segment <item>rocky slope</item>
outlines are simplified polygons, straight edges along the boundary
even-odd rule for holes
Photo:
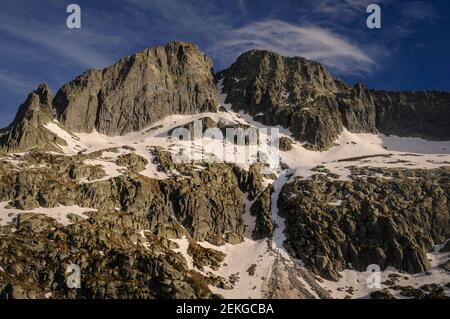
[[[260,121],[268,125],[281,125],[291,130],[295,137],[301,141],[308,142],[310,148],[322,150],[330,148],[344,127],[355,133],[365,132],[370,133],[380,132],[388,135],[411,136],[442,140],[450,140],[450,93],[440,92],[391,92],[370,90],[359,84],[352,87],[331,76],[325,68],[319,63],[296,57],[292,58],[280,56],[272,52],[253,50],[241,55],[233,65],[216,76],[216,80],[222,80],[223,90],[227,95],[226,103],[232,104],[234,110],[242,110],[254,116]]]
[[[281,214],[286,217],[288,245],[295,255],[306,263],[319,274],[329,279],[339,280],[339,273],[350,265],[358,271],[365,271],[368,265],[377,264],[383,269],[392,266],[412,274],[425,272],[431,267],[426,253],[433,251],[436,244],[444,244],[450,233],[450,203],[448,199],[450,195],[449,168],[435,170],[375,169],[366,168],[353,170],[353,180],[347,182],[330,180],[326,175],[316,175],[310,180],[299,179],[285,186],[278,202]],[[374,176],[380,172],[384,177]]]
[[[6,161],[0,161],[0,202],[10,202],[10,209],[29,211],[41,207],[49,209],[63,205],[71,222],[69,226],[59,224],[49,217],[33,213],[24,213],[10,218],[14,223],[6,227],[1,227],[0,254],[1,275],[0,288],[4,297],[41,297],[51,291],[55,298],[122,298],[126,297],[153,298],[203,298],[213,295],[208,287],[209,280],[218,284],[224,280],[191,272],[183,258],[169,249],[177,246],[169,240],[188,235],[191,240],[206,241],[219,245],[226,243],[239,244],[243,239],[243,194],[239,187],[233,168],[225,165],[210,165],[196,174],[190,166],[178,166],[162,153],[154,158],[162,171],[173,167],[188,175],[160,181],[147,178],[139,174],[136,163],[146,161],[137,155],[117,157],[117,163],[124,164],[124,176],[98,181],[105,175],[100,167],[83,164],[86,160],[100,156],[103,152],[69,157],[36,152],[32,152],[21,158],[21,168],[18,172]],[[65,286],[64,268],[70,264],[78,264],[89,277],[83,278],[83,289],[75,293]],[[74,205],[93,208],[95,212],[86,220],[71,214]],[[201,246],[197,246],[194,255],[211,254]],[[115,153],[121,151],[115,148],[104,151]],[[31,284],[29,278],[34,278]]]

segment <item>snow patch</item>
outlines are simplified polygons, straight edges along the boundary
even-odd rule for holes
[[[326,151],[314,151],[308,150],[298,143],[294,143],[291,151],[280,153],[282,160],[291,168],[295,171],[295,176],[301,176],[305,178],[317,173],[311,169],[321,164],[332,173],[338,174],[340,180],[347,180],[350,173],[349,166],[361,166],[391,168],[407,168],[411,169],[418,168],[431,169],[440,167],[450,160],[450,141],[442,142],[433,142],[415,138],[403,138],[394,136],[390,136],[388,139],[382,135],[368,134],[364,133],[356,134],[344,129],[342,133],[336,141],[337,145]],[[415,153],[406,153],[401,150],[408,150],[415,151]],[[446,153],[443,155],[444,149],[447,149]]]
[[[187,265],[190,270],[194,269],[193,260],[192,255],[191,257],[188,253],[189,243],[189,239],[185,236],[181,237],[183,238],[177,239],[170,239],[170,240],[178,245],[178,248],[174,249],[172,249],[174,252],[179,253],[185,258]]]
[[[397,284],[401,286],[411,286],[417,289],[422,285],[436,283],[434,284],[443,285],[449,282],[450,276],[448,272],[438,266],[444,262],[449,258],[450,253],[438,253],[444,245],[437,245],[434,251],[427,254],[431,264],[431,268],[428,273],[410,274],[401,271],[393,267],[389,267],[385,270],[380,272],[381,278],[381,289],[370,289],[367,284],[369,273],[346,269],[339,274],[343,277],[337,282],[325,280],[320,284],[323,288],[330,291],[333,298],[343,299],[347,296],[358,299],[363,298],[365,299],[370,298],[370,292],[390,287],[382,283],[389,279],[389,275],[395,274],[399,276]],[[398,293],[401,292],[389,288],[389,292],[397,298],[405,298]],[[352,287],[354,292],[350,295],[347,290]],[[448,296],[450,296],[450,288],[445,290]]]
[[[126,170],[126,167],[119,166],[114,162],[107,161],[103,160],[87,160],[83,163],[90,166],[94,166],[101,165],[106,175],[105,177],[92,181],[88,182],[91,183],[107,180],[121,176],[124,170]],[[85,182],[87,181],[83,181],[81,182]]]
[[[77,205],[73,206],[62,206],[51,208],[45,208],[41,207],[31,210],[22,210],[11,208],[7,208],[10,202],[0,202],[0,226],[5,226],[9,224],[13,224],[19,215],[25,213],[40,214],[45,215],[56,220],[56,221],[64,226],[69,225],[73,223],[69,217],[70,214],[76,215],[85,219],[90,218],[84,213],[91,212],[96,212],[96,209],[88,208],[83,208]]]

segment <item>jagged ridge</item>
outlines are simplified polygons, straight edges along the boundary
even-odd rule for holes
[[[297,139],[308,142],[311,148],[323,150],[331,147],[344,127],[357,134],[362,132],[392,134],[403,136],[421,137],[429,139],[446,140],[450,139],[450,93],[442,92],[393,92],[369,90],[359,83],[352,87],[335,78],[319,63],[298,57],[284,57],[268,51],[252,50],[241,55],[233,65],[216,76],[216,80],[223,80],[223,92],[227,94],[226,103],[230,103],[235,110],[243,110],[253,115],[260,121],[268,125],[282,125],[291,130]]]
[[[19,110],[14,120],[7,128],[3,129],[3,135],[0,136],[0,149],[9,152],[16,152],[27,151],[34,148],[39,148],[49,150],[57,150],[59,145],[65,145],[65,141],[59,138],[53,133],[46,129],[44,125],[54,120],[51,109],[52,97],[50,89],[46,84],[41,84],[36,90],[29,94],[28,98],[19,108]]]
[[[81,75],[61,88],[56,95],[53,104],[58,119],[65,128],[73,132],[91,132],[95,129],[100,133],[112,136],[121,135],[135,131],[139,131],[170,114],[192,114],[200,112],[215,111],[219,105],[212,72],[212,62],[196,45],[186,42],[172,42],[163,47],[148,49],[126,58],[103,70],[91,70]]]

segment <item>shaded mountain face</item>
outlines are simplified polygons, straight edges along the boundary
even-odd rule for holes
[[[95,129],[100,133],[112,136],[121,135],[134,131],[138,131],[171,114],[191,114],[208,111],[215,111],[219,103],[213,79],[212,68],[212,61],[196,46],[190,43],[180,42],[172,42],[165,46],[146,50],[121,60],[117,63],[103,70],[90,70],[62,87],[56,95],[53,104],[58,119],[65,128],[73,132],[91,132]]]
[[[290,129],[297,139],[308,142],[310,148],[322,150],[331,147],[344,127],[355,133],[367,132],[372,133],[378,132],[403,136],[410,136],[441,140],[450,139],[450,94],[441,92],[390,92],[369,90],[359,83],[352,87],[332,77],[324,67],[319,63],[296,57],[292,58],[280,56],[272,52],[252,50],[240,56],[232,66],[217,75],[216,80],[223,80],[223,92],[227,94],[226,103],[230,103],[235,110],[243,110],[256,117],[256,119],[268,125],[281,125]]]
[[[402,136],[414,136],[421,137],[432,140],[450,140],[450,94],[447,92],[429,92],[425,91],[419,92],[400,92],[370,91],[373,97],[375,102],[377,113],[377,126],[380,131],[386,134],[392,134]]]
[[[62,145],[66,143],[44,127],[48,123],[53,121],[52,108],[51,110],[52,96],[49,87],[45,84],[41,84],[36,90],[29,94],[28,98],[19,108],[19,110],[14,120],[9,127],[3,129],[3,133],[0,133],[0,150],[8,152],[20,152],[29,150],[35,148],[39,148],[49,150],[55,150],[58,148],[57,144]]]

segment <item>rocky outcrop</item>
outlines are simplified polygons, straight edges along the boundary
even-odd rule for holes
[[[127,167],[135,172],[139,172],[143,171],[148,163],[148,161],[144,158],[134,153],[129,153],[127,154],[121,155],[117,158],[116,163],[118,166],[122,166]]]
[[[95,129],[100,133],[112,136],[121,135],[146,128],[151,124],[171,114],[191,114],[216,110],[219,104],[212,73],[212,61],[193,44],[184,42],[172,42],[163,47],[148,49],[126,58],[103,70],[90,70],[62,87],[56,95],[52,104],[58,119],[67,130],[74,132],[91,132]]]
[[[250,210],[251,215],[256,216],[255,224],[255,228],[252,234],[253,239],[258,240],[272,237],[274,230],[276,226],[272,218],[271,213],[271,196],[273,192],[273,187],[274,186],[270,185],[260,194],[251,207]]]
[[[381,133],[420,137],[439,140],[450,139],[450,93],[438,92],[390,92],[369,90],[359,83],[352,87],[332,77],[321,64],[298,57],[283,57],[271,52],[253,50],[241,55],[233,65],[216,76],[216,80],[222,80],[223,92],[227,94],[226,104],[231,102],[233,109],[246,111],[263,123],[269,125],[280,125],[290,129],[296,138],[309,143],[308,148],[322,150],[331,147],[342,131],[344,127],[353,132]]]
[[[235,165],[234,170],[237,177],[239,186],[243,192],[248,193],[248,200],[254,200],[259,193],[264,190],[264,178],[269,178],[273,179],[276,177],[266,172],[266,165],[260,163],[256,163],[251,165],[248,171],[245,171]]]
[[[248,145],[259,145],[259,132],[255,127],[241,123],[229,123],[222,121],[217,122],[209,117],[203,117],[179,127],[172,129],[167,133],[173,138],[194,140],[203,138],[205,136],[216,139],[227,139],[232,144],[241,146]],[[184,136],[187,132],[189,130],[189,136]],[[181,134],[177,136],[180,132]]]
[[[59,138],[53,133],[44,127],[47,123],[53,121],[52,110],[51,111],[52,96],[49,87],[45,84],[41,84],[37,89],[30,94],[25,102],[21,105],[15,118],[11,124],[0,132],[0,150],[8,152],[20,152],[27,151],[31,149],[38,148],[49,150],[58,150],[58,145],[65,145],[65,142]]]
[[[188,269],[185,260],[181,255],[174,252],[157,237],[149,233],[140,236],[127,224],[121,222],[124,214],[116,211],[96,212],[96,216],[87,221],[81,221],[67,227],[62,227],[49,218],[34,214],[18,224],[16,233],[7,228],[0,229],[1,240],[0,245],[0,264],[4,267],[0,273],[0,298],[12,299],[77,298],[81,299],[104,298],[110,299],[137,298],[209,298],[212,294],[203,278],[197,273]],[[80,268],[81,287],[77,289],[70,289],[67,284],[68,276],[68,265],[77,264]]]
[[[377,264],[383,269],[390,266],[412,273],[425,272],[430,266],[426,253],[433,251],[435,244],[443,244],[450,234],[449,172],[448,168],[433,170],[377,169],[377,173],[384,172],[389,179],[377,177],[366,177],[371,174],[369,169],[354,171],[353,180],[348,182],[332,180],[323,175],[315,175],[312,180],[297,180],[284,186],[278,202],[279,210],[286,218],[286,234],[290,248],[297,258],[301,259],[313,271],[329,279],[338,280],[338,273],[350,266],[359,271],[365,271],[368,265]]]
[[[96,178],[104,176],[99,173],[100,167],[84,165],[85,155],[69,157],[33,152],[20,159],[24,162],[21,171],[13,170],[9,164],[0,162],[0,201],[8,201],[15,208],[28,210],[40,207],[52,207],[77,205],[96,209],[100,211],[109,211],[117,209],[140,219],[140,230],[146,229],[162,238],[177,237],[176,225],[179,223],[187,229],[194,240],[205,241],[222,244],[226,242],[237,243],[242,242],[244,229],[243,220],[244,208],[243,195],[233,168],[225,164],[212,164],[200,170],[182,165],[171,164],[185,174],[174,179],[160,180],[149,179],[137,173],[145,162],[141,161],[139,156],[125,155],[121,158],[125,160],[126,170],[123,175],[107,180],[95,181]],[[42,166],[39,170],[27,168],[38,163]],[[95,182],[82,182],[85,180]]]
[[[223,253],[212,249],[206,248],[198,244],[194,241],[190,241],[188,247],[187,252],[192,258],[194,267],[202,271],[203,271],[206,266],[214,270],[218,270],[226,255]]]
[[[44,298],[50,291],[53,298],[207,298],[212,296],[207,284],[223,285],[223,279],[207,277],[189,269],[184,258],[172,250],[173,246],[169,239],[185,236],[201,241],[209,241],[216,244],[231,243],[235,244],[243,241],[243,194],[239,187],[233,168],[224,164],[208,166],[197,172],[190,167],[175,166],[186,175],[173,180],[156,180],[144,177],[137,173],[144,163],[137,155],[120,155],[117,161],[126,168],[122,175],[111,179],[89,182],[92,177],[98,177],[98,167],[84,164],[85,159],[101,156],[102,152],[85,155],[81,154],[70,157],[44,153],[35,151],[15,158],[17,162],[0,161],[0,200],[15,208],[29,210],[39,207],[78,206],[97,209],[88,220],[69,214],[73,224],[64,227],[46,216],[34,213],[22,213],[18,215],[16,223],[0,228],[0,298]],[[194,266],[200,269],[205,266],[216,268],[223,258],[223,254],[199,246],[192,240],[188,253],[193,256]],[[74,290],[67,288],[65,268],[72,263],[80,265],[82,272],[82,289]]]
[[[170,193],[169,197],[172,207],[173,213],[185,228],[189,230],[194,240],[203,241],[208,241],[215,244],[222,244],[226,242],[234,244],[240,243],[243,239],[244,224],[243,219],[244,210],[243,197],[243,193],[239,188],[237,180],[231,168],[225,164],[214,164],[205,169],[193,174],[190,179],[179,178],[175,179],[169,187],[173,189]]]
[[[294,142],[293,140],[287,137],[283,136],[279,138],[279,147],[280,151],[288,152],[288,151],[292,150]]]
[[[218,123],[209,117],[203,117],[191,122],[190,122],[180,127],[175,128],[169,131],[168,134],[172,136],[178,138],[174,134],[179,132],[183,132],[179,129],[185,129],[189,131],[191,140],[193,140],[197,138],[201,138],[205,132],[207,130],[211,128],[216,128],[218,127]]]

